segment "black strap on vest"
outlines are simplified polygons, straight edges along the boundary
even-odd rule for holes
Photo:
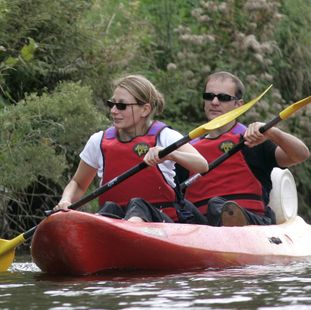
[[[201,214],[197,207],[191,202],[183,197],[185,196],[181,190],[179,179],[175,178],[175,182],[176,186],[174,189],[176,196],[176,201],[174,202],[157,203],[153,204],[155,206],[160,209],[163,209],[171,207],[175,208],[179,223],[196,224],[206,225],[207,224],[207,220],[205,216]]]
[[[193,203],[188,200],[185,199],[183,194],[181,190],[180,183],[177,178],[177,180],[175,180],[176,185],[175,189],[177,201],[174,204],[178,218],[178,219],[180,223],[195,224],[199,224],[206,225],[207,221],[206,217],[202,215],[198,209]]]

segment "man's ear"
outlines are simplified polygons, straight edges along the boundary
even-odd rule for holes
[[[144,117],[148,117],[150,114],[152,110],[151,104],[149,103],[145,103],[143,106],[142,116]]]
[[[235,106],[238,107],[242,106],[244,104],[244,100],[242,99],[237,99],[239,100],[235,100]]]

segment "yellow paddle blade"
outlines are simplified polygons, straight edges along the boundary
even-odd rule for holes
[[[193,130],[189,133],[189,137],[192,139],[196,138],[208,132],[219,128],[229,123],[237,118],[251,108],[256,103],[269,91],[272,86],[271,84],[263,93],[246,104],[243,105],[235,109],[224,114],[219,116],[205,124]]]
[[[1,255],[0,253],[0,272],[4,272],[8,270],[8,269],[11,265],[14,259],[15,255],[15,248],[14,248],[10,250],[2,253]],[[2,247],[6,247],[7,245],[10,241],[0,239],[0,247],[2,250]]]
[[[11,240],[8,240],[0,239],[0,258],[4,255],[11,251],[14,251],[16,247],[23,243],[25,240],[23,234],[21,234]]]
[[[280,118],[283,120],[287,119],[288,117],[304,106],[310,103],[311,101],[311,96],[309,96],[291,105],[279,113]]]

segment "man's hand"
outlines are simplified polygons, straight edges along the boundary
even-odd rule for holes
[[[244,135],[245,143],[248,147],[253,147],[257,145],[262,143],[268,139],[268,134],[269,130],[264,134],[260,133],[259,129],[266,124],[260,122],[256,122],[249,125]]]

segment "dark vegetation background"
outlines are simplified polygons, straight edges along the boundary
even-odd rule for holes
[[[37,224],[44,216],[44,210],[51,209],[58,200],[64,186],[70,179],[78,164],[78,155],[90,135],[94,132],[107,127],[109,123],[103,101],[111,96],[110,82],[115,78],[128,73],[138,73],[146,75],[165,95],[167,106],[162,119],[184,133],[206,122],[202,109],[201,95],[205,78],[209,73],[220,70],[231,71],[243,80],[247,88],[246,101],[256,96],[273,82],[273,89],[250,111],[239,120],[247,124],[253,121],[268,121],[289,104],[311,95],[311,0],[235,0],[221,1],[185,0],[181,1],[161,0],[117,0],[52,0],[0,0],[0,236],[10,238]],[[292,168],[299,193],[299,213],[311,222],[311,160],[303,164]],[[311,106],[307,106],[278,126],[302,138],[311,148]],[[96,209],[96,200],[89,207]]]

